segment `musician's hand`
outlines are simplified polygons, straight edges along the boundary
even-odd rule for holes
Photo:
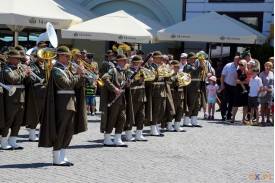
[[[117,96],[119,96],[121,94],[121,90],[117,88],[115,88],[115,91],[114,91]]]
[[[29,66],[25,68],[25,73],[23,73],[27,76],[30,76],[32,71],[31,72],[31,68]]]
[[[81,76],[85,75],[84,74],[84,67],[83,66],[79,66],[77,69],[76,73]]]

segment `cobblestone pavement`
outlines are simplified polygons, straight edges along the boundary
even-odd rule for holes
[[[273,164],[274,159],[273,154],[273,127],[256,127],[237,125],[232,125],[215,121],[200,121],[204,128],[185,128],[186,132],[176,133],[166,132],[164,137],[147,137],[149,142],[134,142],[128,143],[129,148],[122,148],[102,147],[102,139],[103,135],[99,133],[99,123],[95,121],[96,117],[90,118],[89,129],[87,132],[75,136],[68,151],[68,157],[76,165],[72,167],[55,167],[51,166],[52,156],[51,149],[45,148],[38,148],[36,143],[27,142],[25,129],[20,130],[20,143],[26,148],[22,151],[0,151],[0,182],[13,182],[24,183],[37,182],[41,183],[46,182],[80,182],[133,183],[131,182],[140,183],[146,182],[151,183],[197,183],[204,182],[214,183],[265,182],[273,182],[273,173],[274,169]]]

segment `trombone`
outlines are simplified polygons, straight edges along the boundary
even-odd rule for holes
[[[85,78],[89,79],[93,79],[92,80],[97,82],[99,86],[103,86],[104,84],[103,80],[102,79],[97,77],[97,75],[92,71],[96,68],[95,67],[94,65],[91,65],[84,60],[82,59],[78,59],[79,63],[79,65],[73,62],[70,62],[72,66],[76,69],[78,67],[82,65],[84,68],[84,72]]]
[[[0,82],[0,86],[5,89],[9,92],[9,94],[8,92],[9,96],[12,96],[16,91],[16,87],[12,86],[9,86],[4,84]]]

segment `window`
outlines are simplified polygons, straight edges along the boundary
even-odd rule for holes
[[[259,3],[264,2],[264,0],[209,0],[210,3]]]
[[[235,19],[240,21],[257,30],[261,32],[262,31],[263,21],[263,13],[261,12],[219,12],[220,14],[224,14]]]

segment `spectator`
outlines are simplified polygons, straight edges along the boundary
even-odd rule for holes
[[[259,71],[259,69],[255,67],[252,69],[253,73],[251,80],[249,82],[249,87],[248,102],[248,106],[250,110],[250,119],[248,123],[248,124],[253,125],[259,125],[259,118],[258,105],[259,107],[258,96],[261,91],[262,91],[263,87],[262,81],[260,77],[257,75]],[[256,120],[255,123],[253,123],[252,116],[255,112],[256,116]]]
[[[236,84],[237,74],[237,67],[239,63],[240,59],[240,56],[235,56],[234,59],[234,61],[227,64],[225,66],[222,71],[221,80],[220,78],[221,84],[221,90],[223,93],[223,97],[221,107],[221,111],[222,119],[224,122],[227,118],[227,120],[231,120],[232,114],[232,110],[234,98]]]
[[[274,86],[274,76],[272,71],[271,70],[273,66],[274,65],[270,62],[266,62],[264,65],[265,69],[264,71],[260,73],[259,77],[261,78],[263,85],[263,87],[262,96],[259,96],[259,102],[261,105],[261,117],[262,115],[261,124],[264,125],[272,125],[271,122],[270,117],[270,113],[272,101],[272,93]],[[266,117],[266,122],[265,120]]]
[[[247,64],[246,60],[242,59],[241,61],[240,59],[239,65],[237,71],[237,78],[236,83],[237,83],[236,87],[236,91],[234,97],[234,102],[232,112],[232,121],[230,122],[234,123],[235,122],[235,118],[238,108],[239,107],[243,107],[243,117],[242,122],[245,123],[245,118],[247,114],[248,96],[248,86],[249,80],[247,80]]]
[[[186,64],[187,66],[187,56],[189,56],[185,53],[181,53],[180,60],[180,70],[181,72]]]
[[[208,111],[208,120],[214,120],[215,107],[216,101],[217,96],[218,86],[216,83],[217,80],[215,76],[211,76],[209,79],[209,86],[208,84],[206,88],[207,94]]]

